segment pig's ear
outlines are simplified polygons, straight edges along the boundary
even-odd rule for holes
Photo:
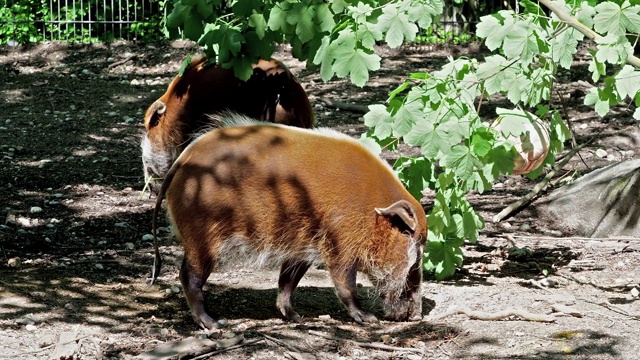
[[[148,129],[152,128],[158,125],[162,116],[165,112],[167,108],[165,103],[160,100],[156,100],[149,108],[145,116],[145,124]]]
[[[410,230],[415,232],[417,225],[417,219],[416,212],[412,205],[408,201],[404,200],[400,200],[396,202],[385,208],[375,208],[376,214],[383,215],[389,217],[396,216],[400,218],[406,225]]]

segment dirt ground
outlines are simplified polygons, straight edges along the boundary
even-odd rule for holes
[[[79,46],[45,44],[30,48],[0,48],[0,235],[0,358],[29,359],[123,359],[159,348],[242,345],[211,356],[223,359],[530,359],[636,359],[640,351],[640,285],[639,239],[586,239],[577,237],[536,213],[535,204],[499,224],[490,223],[491,217],[531,189],[536,183],[519,176],[504,178],[492,192],[470,196],[472,202],[488,222],[477,244],[465,245],[465,263],[454,278],[439,282],[427,277],[423,287],[424,321],[409,323],[382,322],[367,327],[353,324],[337,298],[324,268],[311,268],[294,297],[294,307],[304,318],[302,325],[283,322],[275,308],[277,271],[240,268],[210,275],[207,292],[209,309],[228,321],[228,329],[207,333],[198,329],[191,318],[177,278],[181,248],[165,231],[161,244],[165,265],[158,283],[146,290],[152,262],[150,231],[153,198],[141,195],[143,180],[139,146],[143,111],[164,92],[184,56],[195,49],[186,43],[148,45],[122,44]],[[467,48],[414,47],[398,51],[380,50],[384,55],[382,70],[372,75],[370,83],[361,90],[343,81],[322,82],[316,72],[291,59],[283,49],[280,54],[308,91],[320,126],[329,126],[355,136],[365,130],[359,114],[323,106],[323,98],[364,105],[382,102],[409,72],[438,69],[449,55],[483,56],[478,53],[467,54]],[[640,157],[635,151],[640,134],[629,109],[621,108],[603,120],[581,103],[588,88],[586,64],[580,62],[571,73],[561,72],[554,107],[563,102],[580,143],[595,138],[552,182],[555,187],[585,172],[619,160]],[[374,293],[363,278],[360,294],[366,307],[379,314]],[[552,322],[540,322],[521,316],[523,311],[551,318]],[[502,103],[496,98],[483,106],[485,116]],[[468,313],[437,317],[460,310]]]

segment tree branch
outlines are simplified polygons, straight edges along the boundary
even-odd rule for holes
[[[603,37],[580,22],[579,22],[577,18],[573,17],[558,5],[556,1],[546,0],[539,0],[544,5],[556,15],[559,19],[580,32],[585,35],[588,39],[595,40]],[[633,54],[629,54],[627,58],[627,63],[636,67],[636,68],[640,68],[640,58],[636,57]]]

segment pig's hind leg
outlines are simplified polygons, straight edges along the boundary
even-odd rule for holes
[[[193,265],[189,259],[188,254],[185,254],[180,273],[180,278],[183,288],[186,297],[193,317],[197,324],[203,328],[210,329],[217,329],[224,326],[208,315],[206,309],[204,302],[204,295],[202,289],[213,268],[213,263],[209,263],[203,266],[201,264]]]
[[[277,300],[277,307],[288,320],[294,322],[301,322],[301,317],[293,309],[291,302],[291,297],[293,292],[301,279],[309,268],[311,263],[305,261],[285,260],[282,264],[278,283],[279,289]]]

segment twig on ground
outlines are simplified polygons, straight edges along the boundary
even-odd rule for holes
[[[600,301],[596,301],[585,298],[577,298],[580,300],[596,305],[601,306],[609,310],[622,315],[626,316],[631,319],[640,320],[640,313],[630,313],[623,309],[613,304],[606,300]]]
[[[555,322],[555,317],[550,315],[542,314],[535,314],[523,309],[507,309],[494,313],[490,313],[482,311],[472,310],[465,308],[459,308],[455,307],[437,316],[431,318],[431,320],[439,320],[452,315],[461,314],[467,315],[471,319],[491,321],[500,320],[512,316],[517,316],[523,318],[524,320],[538,322]]]
[[[210,357],[211,356],[239,348],[255,344],[255,343],[266,340],[263,338],[259,338],[261,339],[256,339],[249,341],[247,341],[237,345],[231,346],[218,350],[199,355],[195,357],[191,358],[194,360],[198,360]]]
[[[55,343],[44,347],[40,349],[21,353],[12,355],[4,354],[0,354],[0,358],[19,358],[23,356],[24,355],[33,354],[48,350],[59,345],[63,345],[79,341],[92,335],[85,335],[65,342],[59,343]]]
[[[368,343],[361,342],[348,339],[343,339],[335,337],[313,330],[309,330],[308,333],[314,335],[330,340],[337,341],[347,341],[352,343],[360,347],[367,348],[390,351],[404,351],[415,352],[423,354],[423,350],[419,349],[411,348],[398,347],[390,346],[382,344]]]
[[[125,63],[136,58],[137,56],[137,54],[134,54],[127,56],[125,59],[111,63],[112,64],[108,65],[107,69],[111,69],[115,67]]]
[[[317,98],[327,106],[332,108],[354,112],[363,114],[369,112],[368,106],[355,104],[351,104],[331,99],[324,97]]]
[[[542,190],[561,168],[565,166],[572,157],[580,150],[590,142],[590,141],[584,143],[577,147],[573,148],[561,162],[554,165],[551,171],[546,175],[544,179],[537,184],[531,191],[520,199],[509,205],[498,214],[493,217],[492,221],[496,223],[501,221],[519,209],[530,201]]]
[[[305,352],[304,350],[281,339],[275,338],[271,336],[264,333],[257,333],[260,335],[264,337],[264,338],[284,347],[291,351],[298,352]]]

